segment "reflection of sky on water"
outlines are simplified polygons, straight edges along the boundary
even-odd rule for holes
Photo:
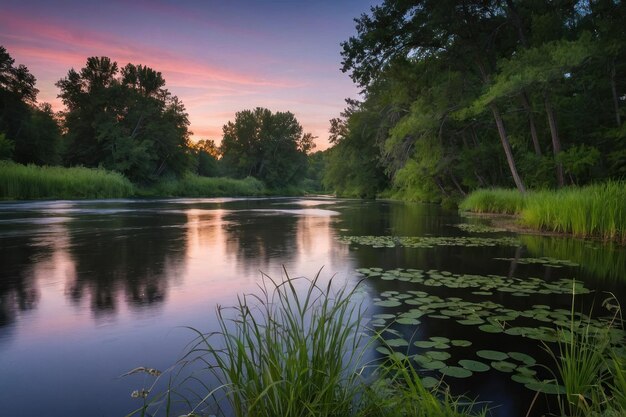
[[[194,335],[185,325],[205,331],[217,328],[214,320],[216,305],[233,306],[238,294],[255,292],[262,281],[262,272],[275,278],[283,276],[283,265],[292,276],[314,276],[323,266],[323,280],[336,274],[338,282],[357,281],[353,269],[363,267],[432,269],[451,273],[542,278],[548,280],[577,276],[592,287],[612,291],[624,299],[625,285],[600,280],[612,271],[618,272],[626,251],[590,250],[583,241],[523,236],[524,247],[495,247],[377,248],[339,244],[336,235],[459,236],[464,233],[451,225],[465,220],[436,206],[321,199],[222,199],[190,199],[35,202],[13,202],[0,204],[0,357],[0,403],[6,416],[124,415],[138,405],[129,398],[129,393],[151,381],[139,376],[117,379],[122,374],[140,365],[165,369],[179,357]],[[509,376],[491,373],[454,385],[458,393],[469,392],[511,407],[501,407],[499,416],[508,416],[529,404],[533,397],[519,396],[520,385],[511,385]],[[481,334],[476,338],[476,328],[452,326],[443,320],[423,321],[417,328],[403,328],[403,338],[417,340],[435,336],[475,339],[473,348],[518,350],[519,338]],[[551,268],[492,259],[547,256],[576,261],[582,268]],[[407,290],[407,285],[369,279],[362,288],[373,297],[388,289]],[[533,300],[508,300],[504,294],[495,294],[493,300],[522,309]],[[443,297],[450,296],[443,287],[428,290]],[[369,314],[385,313],[385,308],[370,305]],[[553,305],[563,302],[552,298],[540,301]],[[35,388],[38,401],[31,400]]]
[[[261,279],[261,272],[280,278],[283,265],[294,275],[312,276],[324,265],[327,271],[349,271],[353,269],[346,261],[348,248],[334,245],[333,212],[280,200],[282,206],[273,208],[263,199],[202,199],[198,200],[116,200],[108,202],[42,202],[8,203],[0,207],[0,238],[3,266],[0,287],[0,366],[3,371],[2,379],[12,383],[0,392],[0,401],[8,415],[33,416],[79,415],[90,409],[107,410],[106,415],[123,415],[136,406],[129,398],[136,380],[114,378],[141,364],[165,368],[177,359],[193,336],[183,325],[210,331],[216,306],[234,304],[237,294],[255,291]],[[29,401],[33,383],[37,385],[38,402]]]

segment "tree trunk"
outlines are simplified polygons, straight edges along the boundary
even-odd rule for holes
[[[562,163],[558,162],[558,156],[561,151],[561,147],[555,113],[548,93],[544,93],[544,102],[550,128],[551,135],[552,139],[552,144],[554,156],[556,164],[557,181],[559,187],[563,187],[565,185],[563,169]]]
[[[500,138],[507,160],[508,165],[514,181],[518,190],[522,193],[527,192],[521,178],[518,173],[512,152],[511,146],[507,136],[502,117],[496,105],[493,103],[489,105],[495,120]]]
[[[530,131],[533,145],[536,155],[541,156],[542,154],[539,142],[538,136],[531,105],[527,94],[525,90],[522,90],[521,95],[522,103],[525,110],[528,115]]]
[[[615,66],[615,61],[613,58],[611,61],[610,75],[610,79],[613,102],[617,127],[621,127],[621,118],[619,110],[619,104],[617,91],[615,77],[616,73]]]

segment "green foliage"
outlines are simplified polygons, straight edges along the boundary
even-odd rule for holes
[[[534,191],[523,195],[514,190],[494,189],[490,190],[484,189],[471,193],[459,206],[462,210],[478,212],[520,214],[522,224],[537,229],[571,234],[581,237],[593,237],[625,243],[626,239],[626,183],[609,181],[605,183],[580,187],[572,187],[554,191]]]
[[[24,65],[14,66],[14,61],[4,47],[0,46],[0,133],[5,135],[0,146],[0,158],[11,158],[20,163],[33,163],[39,165],[54,165],[60,162],[60,145],[61,135],[57,122],[49,104],[36,105],[36,99],[38,91],[35,87],[36,80]]]
[[[273,113],[269,110],[260,107],[253,110],[246,110],[236,113],[234,122],[229,122],[223,126],[223,137],[220,149],[224,168],[228,173],[240,178],[252,176],[261,180],[270,188],[277,188],[296,184],[306,175],[307,163],[306,155],[313,147],[313,136],[309,133],[303,133],[302,127],[291,112],[279,112]]]
[[[568,188],[553,192],[542,191],[530,194],[526,200],[526,205],[521,215],[523,224],[535,228],[573,234],[582,237],[594,237],[626,243],[626,184],[622,182],[609,182],[601,184],[593,185],[578,188]]]
[[[5,134],[1,133],[0,134],[0,160],[9,159],[11,159],[15,145],[14,144],[11,140],[7,139]]]
[[[525,202],[528,197],[520,193],[516,190],[506,189],[480,189],[473,192],[469,195],[459,204],[459,208],[464,211],[470,211],[480,213],[494,213],[517,214],[521,213],[525,206]]]
[[[100,166],[123,173],[134,182],[147,183],[167,174],[180,175],[190,167],[192,162],[189,147],[188,117],[183,104],[176,96],[172,96],[164,87],[165,81],[159,72],[145,66],[128,64],[119,72],[117,64],[106,57],[89,57],[85,67],[78,72],[70,70],[66,78],[61,79],[57,84],[61,91],[60,96],[67,108],[63,120],[66,131],[65,163],[71,165]]]
[[[10,162],[0,161],[0,199],[44,199],[48,198],[63,199],[92,198],[116,198],[132,196],[134,192],[134,186],[125,178],[121,174],[100,169],[48,167],[40,167],[33,165],[26,166]]]
[[[623,179],[626,165],[626,141],[624,95],[626,84],[626,38],[623,28],[626,6],[621,2],[593,2],[584,8],[574,2],[551,4],[530,1],[512,2],[465,2],[461,8],[454,2],[406,2],[387,0],[356,18],[356,34],[342,44],[342,67],[363,90],[363,101],[355,107],[351,102],[342,119],[331,120],[331,141],[338,149],[336,162],[345,161],[355,168],[363,165],[363,160],[372,161],[392,180],[393,192],[384,192],[400,198],[431,200],[455,197],[477,188],[508,187],[513,179],[518,187],[545,188],[570,184],[582,185],[600,181]],[[342,191],[341,185],[355,182],[348,169],[335,166],[330,158],[327,186]],[[433,146],[419,146],[425,140],[438,142],[437,152],[429,152]],[[367,195],[366,186],[343,187]],[[359,145],[350,147],[341,144],[347,140]],[[368,194],[379,194],[384,191],[376,188]]]
[[[154,184],[149,187],[140,189],[139,194],[143,196],[176,197],[213,197],[236,196],[256,196],[265,194],[265,188],[262,182],[252,177],[248,177],[244,179],[237,179],[221,177],[213,177],[209,178],[190,174],[187,174],[178,179],[164,179]]]
[[[136,393],[146,393],[144,405],[129,415],[174,416],[184,412],[194,416],[205,415],[312,417],[418,416],[455,417],[484,416],[485,412],[472,413],[472,403],[462,404],[463,399],[455,398],[439,387],[427,388],[411,362],[405,356],[392,355],[380,365],[366,365],[364,354],[372,342],[380,341],[379,336],[367,337],[361,307],[357,298],[357,288],[336,287],[333,280],[322,283],[318,274],[314,279],[290,278],[285,271],[284,280],[276,281],[264,274],[260,293],[239,297],[237,306],[231,308],[217,307],[218,331],[208,334],[192,329],[198,336],[177,368],[172,371],[168,391],[156,394],[144,389]],[[182,381],[174,380],[183,369],[198,365],[201,369]],[[144,368],[137,368],[129,373],[146,372],[161,378],[160,372]]]

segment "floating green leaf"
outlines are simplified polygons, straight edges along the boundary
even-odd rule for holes
[[[446,366],[448,367],[441,368],[440,371],[443,374],[447,376],[458,378],[466,378],[471,376],[472,372],[469,370],[464,368],[453,366]]]
[[[462,367],[471,371],[478,372],[484,372],[489,370],[490,368],[489,366],[481,362],[472,360],[471,360],[464,359],[459,361],[459,363]]]
[[[509,357],[507,353],[502,352],[493,350],[480,350],[476,352],[476,355],[482,358],[490,360],[499,361],[503,361],[503,360],[508,358]]]

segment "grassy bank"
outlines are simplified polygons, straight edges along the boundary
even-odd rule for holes
[[[502,213],[519,215],[521,224],[535,229],[570,234],[580,237],[591,237],[615,241],[626,245],[626,182],[608,182],[584,187],[572,187],[554,191],[531,191],[523,195],[514,190],[494,189],[477,190],[468,196],[460,205],[461,210],[483,213]]]
[[[141,188],[137,188],[137,195],[144,197],[195,197],[256,196],[265,194],[265,188],[262,182],[254,178],[250,177],[243,179],[237,179],[221,177],[203,177],[189,174],[180,179],[172,179],[159,182],[149,187]]]
[[[132,196],[134,192],[134,186],[121,174],[100,169],[52,167],[43,167],[32,165],[27,166],[9,162],[0,162],[0,199],[51,199],[118,198]]]
[[[267,190],[262,182],[252,177],[242,179],[205,177],[189,174],[180,179],[169,179],[144,187],[135,185],[121,174],[103,169],[76,167],[72,168],[25,165],[0,160],[0,200],[64,199],[86,199],[136,197],[195,197],[254,196],[275,194],[281,190]],[[302,195],[295,189],[289,189],[290,195]]]

